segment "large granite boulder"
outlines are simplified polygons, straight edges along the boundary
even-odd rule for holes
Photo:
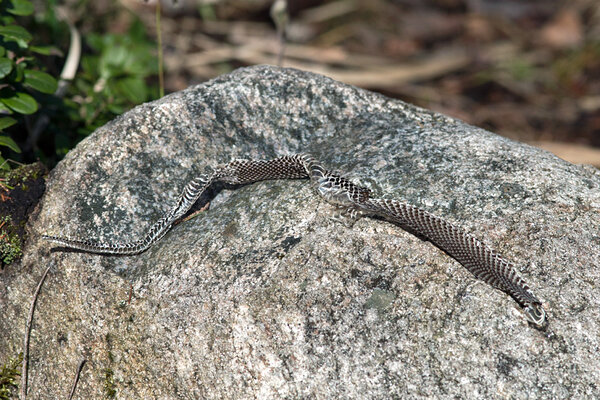
[[[0,363],[20,352],[30,300],[43,270],[52,266],[38,300],[32,333],[29,384],[31,398],[58,398],[67,395],[80,358],[87,359],[75,397],[248,399],[253,398],[513,398],[559,399],[600,397],[600,290],[600,172],[590,167],[572,165],[546,152],[504,138],[441,115],[309,73],[265,66],[243,69],[132,110],[98,130],[74,149],[50,174],[47,191],[28,225],[29,239],[21,262],[5,268],[0,275]],[[187,180],[234,158],[268,158],[304,151],[383,196],[408,201],[460,225],[516,262],[524,278],[543,301],[550,320],[546,331],[529,326],[514,299],[478,280],[438,248],[385,221],[363,218],[352,227],[331,220],[332,207],[314,193],[306,181],[271,181],[212,193],[210,209],[173,228],[160,242],[141,255],[122,257],[56,251],[39,237],[44,232],[112,241],[137,238],[173,204]]]

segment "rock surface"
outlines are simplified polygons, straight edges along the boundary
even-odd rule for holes
[[[252,398],[512,398],[562,399],[600,396],[600,290],[600,172],[590,167],[575,166],[537,149],[508,140],[464,123],[309,73],[271,67],[257,67],[240,70],[132,110],[103,127],[81,143],[51,173],[47,191],[28,227],[30,239],[21,262],[5,269],[0,276],[0,364],[20,351],[31,296],[44,269],[52,265],[38,301],[32,334],[29,384],[31,398],[56,398],[68,395],[79,359],[87,358],[75,398],[247,399]],[[312,192],[306,181],[270,181],[216,193],[209,210],[173,228],[158,244],[139,256],[121,257],[54,251],[38,237],[45,232],[107,240],[137,238],[172,205],[185,183],[208,168],[238,158],[269,158],[296,152],[309,152],[328,166],[373,189],[380,196],[405,200],[461,225],[516,262],[526,280],[544,302],[551,323],[545,332],[530,327],[512,298],[478,280],[441,250],[384,221],[362,218],[351,228],[331,220],[332,208]]]

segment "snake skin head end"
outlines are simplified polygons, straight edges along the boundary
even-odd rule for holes
[[[546,319],[546,314],[541,304],[529,303],[524,307],[524,311],[526,319],[537,326],[542,327],[546,324],[547,320]]]

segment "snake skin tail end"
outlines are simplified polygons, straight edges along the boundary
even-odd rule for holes
[[[541,304],[529,303],[524,307],[524,311],[526,319],[530,322],[539,327],[544,327],[547,323],[546,314]]]
[[[42,234],[41,237],[44,240],[48,241],[52,241],[57,237],[50,235],[46,234]]]

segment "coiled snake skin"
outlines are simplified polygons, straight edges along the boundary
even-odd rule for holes
[[[297,154],[265,161],[237,160],[217,169],[210,175],[197,177],[187,184],[177,203],[171,210],[152,226],[145,237],[139,240],[122,243],[99,243],[94,241],[44,235],[43,238],[64,247],[94,253],[117,255],[131,255],[141,253],[163,237],[177,220],[183,216],[212,184],[218,182],[237,185],[248,184],[263,180],[309,178],[318,193],[328,202],[346,209],[351,217],[366,216],[377,216],[397,224],[406,229],[427,239],[454,258],[478,278],[510,295],[522,307],[527,320],[538,326],[543,326],[547,319],[540,301],[532,292],[511,262],[503,258],[485,244],[462,229],[442,219],[414,206],[396,200],[373,198],[369,189],[356,185],[345,178],[328,171],[309,155]]]

